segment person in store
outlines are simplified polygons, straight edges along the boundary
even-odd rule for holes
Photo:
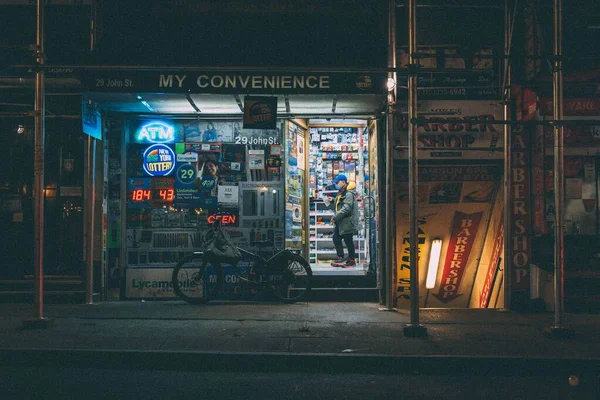
[[[355,183],[348,183],[347,177],[343,174],[339,174],[333,181],[338,192],[334,204],[334,215],[331,219],[335,226],[334,228],[333,239],[337,255],[337,259],[331,263],[332,266],[339,267],[351,267],[356,265],[356,256],[353,236],[358,234],[359,216],[358,205],[354,191]],[[344,251],[342,241],[346,244],[348,255],[347,259],[344,258]]]

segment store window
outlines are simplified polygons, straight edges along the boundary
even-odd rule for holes
[[[280,126],[274,130],[241,129],[242,121],[211,120],[173,121],[156,119],[127,121],[123,124],[126,152],[125,202],[120,202],[126,207],[125,232],[126,297],[173,297],[172,290],[163,282],[169,282],[172,265],[189,252],[201,250],[206,242],[210,225],[217,220],[221,222],[226,233],[234,244],[251,251],[259,251],[258,242],[262,251],[284,248],[282,138]]]

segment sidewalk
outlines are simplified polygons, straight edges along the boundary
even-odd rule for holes
[[[372,303],[300,303],[296,304],[215,302],[204,305],[190,305],[180,301],[124,301],[99,303],[92,305],[46,305],[44,315],[54,321],[52,328],[39,330],[22,330],[22,322],[33,316],[33,304],[0,304],[0,358],[23,363],[96,363],[103,366],[117,365],[130,367],[199,368],[265,368],[276,371],[293,368],[333,368],[387,372],[424,371],[443,373],[467,372],[472,373],[520,374],[573,373],[575,369],[600,374],[600,314],[565,314],[565,326],[573,329],[576,335],[570,339],[555,339],[544,334],[544,329],[553,324],[553,314],[522,314],[492,310],[421,310],[421,322],[428,330],[428,338],[408,338],[403,335],[403,328],[410,320],[408,311],[388,312],[379,310],[379,305]]]

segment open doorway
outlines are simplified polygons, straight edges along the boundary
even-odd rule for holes
[[[366,129],[367,120],[329,120],[315,119],[309,121],[308,148],[308,195],[309,199],[308,256],[312,269],[316,274],[339,275],[366,275],[369,270],[369,226],[365,209],[365,202],[369,195],[369,135]],[[358,224],[357,233],[353,234],[351,242],[336,245],[334,238],[335,225],[333,219],[339,209],[338,192],[333,181],[338,176],[346,177],[348,186],[346,190],[352,192],[357,201]],[[334,262],[341,257],[345,259],[354,259],[354,265],[346,265]]]

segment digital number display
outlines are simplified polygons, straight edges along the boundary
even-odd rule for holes
[[[135,189],[130,191],[129,200],[135,202],[155,201],[166,202],[173,202],[174,198],[174,189]]]

